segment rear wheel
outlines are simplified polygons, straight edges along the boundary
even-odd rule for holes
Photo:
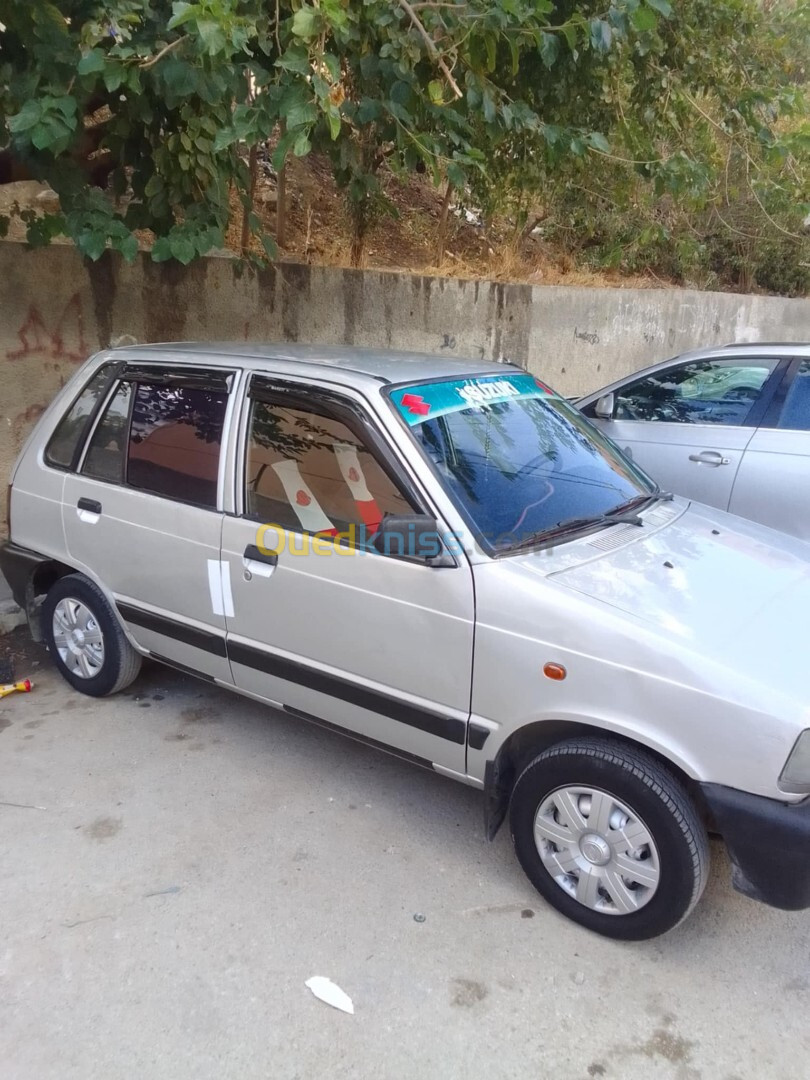
[[[650,938],[668,931],[688,915],[701,896],[707,879],[709,864],[708,838],[693,801],[677,778],[646,752],[609,739],[583,738],[553,746],[536,757],[522,772],[513,791],[510,808],[511,833],[518,859],[535,887],[558,910],[581,925],[609,937],[633,941]]]
[[[140,670],[141,658],[128,641],[105,596],[97,586],[83,575],[71,574],[59,579],[48,592],[42,609],[42,626],[47,647],[62,675],[76,689],[91,696],[104,696],[118,692],[134,680]]]

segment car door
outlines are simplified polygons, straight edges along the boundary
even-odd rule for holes
[[[230,608],[229,583],[221,568],[220,455],[229,412],[232,373],[170,366],[162,368],[134,364],[124,367],[102,404],[76,471],[67,475],[63,492],[63,522],[68,553],[73,565],[101,583],[111,593],[134,639],[143,647],[178,666],[230,683],[231,675],[225,647],[225,618]]]
[[[593,417],[595,422],[663,488],[724,510],[728,508],[735,477],[743,455],[771,393],[773,376],[780,362],[775,358],[732,357],[708,358],[670,365],[632,381],[614,391],[614,418],[606,420]]]
[[[309,384],[287,384],[254,375],[242,413],[240,514],[224,519],[221,558],[229,566],[233,585],[233,616],[228,618],[228,647],[235,684],[242,690],[285,707],[288,711],[334,725],[360,737],[455,772],[464,774],[466,729],[470,706],[474,613],[471,569],[461,553],[444,568],[375,552],[367,542],[385,514],[423,512],[427,505],[358,398]]]
[[[755,432],[745,452],[733,489],[730,505],[731,511],[806,540],[810,540],[810,501],[806,494],[810,489],[810,359],[795,359],[762,424]]]

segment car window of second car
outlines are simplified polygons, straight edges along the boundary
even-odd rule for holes
[[[376,531],[385,514],[404,514],[413,512],[413,508],[369,449],[346,423],[324,412],[255,400],[252,404],[245,467],[245,511],[249,517],[291,531],[334,536],[355,528],[355,542],[360,542]]]
[[[616,393],[616,419],[701,424],[744,425],[769,376],[778,363],[777,359],[756,359],[751,360],[723,359],[700,360],[662,370],[624,387]]]
[[[810,431],[810,360],[803,360],[791,384],[779,418],[778,425],[780,429],[803,431]]]

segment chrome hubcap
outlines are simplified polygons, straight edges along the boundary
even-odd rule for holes
[[[71,673],[81,678],[91,678],[97,675],[103,666],[105,653],[103,635],[92,611],[80,601],[70,598],[65,598],[58,602],[54,611],[52,626],[55,646],[62,661]]]
[[[624,915],[637,911],[651,900],[659,885],[660,869],[658,850],[647,827],[631,808],[605,791],[584,786],[565,786],[550,794],[538,808],[534,823],[535,844],[544,866],[560,888],[588,908],[605,914]]]

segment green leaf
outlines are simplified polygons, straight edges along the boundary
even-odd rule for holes
[[[172,9],[174,14],[168,22],[167,27],[170,30],[180,26],[194,18],[199,12],[199,6],[192,3],[185,2],[181,0],[172,4]]]
[[[492,72],[495,70],[496,62],[496,41],[493,35],[488,35],[485,39],[485,44],[487,59],[486,68],[488,72]]]
[[[168,238],[164,236],[158,238],[155,242],[151,250],[151,256],[153,261],[158,262],[169,260],[172,256]]]
[[[429,97],[432,103],[439,105],[443,103],[444,89],[443,83],[439,80],[431,80],[427,86]]]
[[[17,114],[8,118],[8,127],[11,132],[17,134],[29,130],[39,123],[42,115],[42,107],[40,101],[36,99],[29,99]]]
[[[103,253],[106,247],[106,242],[107,238],[102,231],[92,231],[88,229],[82,229],[74,238],[75,245],[81,253],[93,261],[96,261]]]
[[[609,51],[612,39],[612,29],[608,22],[603,19],[594,18],[589,23],[591,45],[597,52],[606,53]]]
[[[542,61],[546,67],[550,69],[553,65],[558,57],[560,47],[559,38],[556,34],[542,32],[540,38],[540,53]]]
[[[278,254],[278,248],[274,239],[270,236],[266,234],[263,234],[260,239],[266,255],[271,259],[275,259]]]
[[[95,73],[103,71],[106,63],[106,58],[104,53],[98,49],[93,49],[82,57],[77,66],[77,73],[81,75]]]
[[[118,251],[120,251],[124,258],[128,262],[133,262],[138,252],[138,243],[137,238],[131,234],[122,240],[116,242],[114,245]]]
[[[646,0],[649,6],[653,8],[666,18],[670,17],[672,13],[672,8],[668,0]]]
[[[306,76],[310,75],[312,71],[312,64],[308,51],[302,46],[291,46],[276,62],[276,66],[288,71]]]
[[[226,40],[220,23],[213,20],[197,20],[197,29],[200,37],[210,57],[225,50]]]
[[[589,145],[595,149],[604,153],[610,153],[610,145],[606,137],[601,132],[591,132],[587,138]]]
[[[297,37],[307,40],[315,37],[320,33],[323,26],[323,21],[321,13],[318,9],[304,5],[295,13],[292,23],[292,33]]]
[[[183,265],[187,265],[194,258],[196,253],[194,245],[191,240],[187,237],[177,233],[173,233],[168,237],[169,248],[172,256]]]
[[[332,106],[326,111],[330,129],[330,136],[333,141],[337,139],[340,133],[341,127],[341,116],[339,111],[336,107]]]
[[[118,89],[125,80],[127,76],[126,69],[118,65],[108,65],[103,74],[103,81],[108,92],[113,92]]]
[[[307,132],[303,131],[297,134],[297,136],[293,145],[293,152],[295,156],[300,157],[306,156],[309,152],[311,148],[311,144]]]
[[[649,7],[641,6],[632,12],[630,17],[633,25],[637,31],[642,32],[653,30],[657,25],[657,14]]]

